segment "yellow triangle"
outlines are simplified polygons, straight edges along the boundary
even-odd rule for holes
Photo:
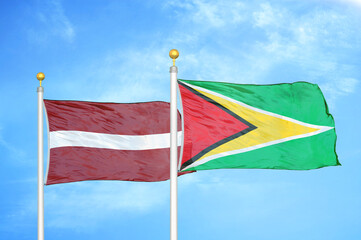
[[[248,106],[246,104],[242,105],[227,99],[215,95],[198,89],[194,89],[202,94],[212,99],[257,127],[256,129],[251,131],[212,150],[196,161],[198,161],[209,157],[213,155],[220,154],[226,152],[248,148],[252,148],[254,146],[265,144],[272,142],[277,142],[277,140],[286,139],[291,137],[315,132],[321,129],[316,126],[304,123],[285,117]]]

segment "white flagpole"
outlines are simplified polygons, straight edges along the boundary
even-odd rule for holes
[[[44,240],[44,192],[43,165],[44,161],[43,150],[43,94],[44,90],[42,86],[41,85],[43,79],[44,81],[45,76],[43,73],[39,72],[36,77],[40,81],[40,85],[37,89],[38,97],[38,240]]]
[[[170,99],[171,99],[170,104],[170,240],[177,240],[178,235],[177,232],[177,181],[178,171],[177,148],[177,74],[178,70],[175,64],[175,59],[179,56],[179,52],[175,49],[173,49],[169,52],[169,56],[173,59],[173,66],[170,67],[171,94]]]

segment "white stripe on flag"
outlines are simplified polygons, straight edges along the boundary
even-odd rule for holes
[[[50,134],[50,148],[65,147],[82,147],[101,148],[121,150],[145,150],[166,148],[170,148],[170,133],[157,134],[143,135],[124,135],[110,134],[89,132],[79,131],[51,131]],[[178,131],[178,147],[181,143],[182,131]]]

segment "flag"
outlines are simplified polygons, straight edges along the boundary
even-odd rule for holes
[[[183,114],[184,134],[183,153],[180,170],[200,170],[230,168],[281,169],[300,170],[306,170],[329,166],[340,165],[335,150],[336,135],[333,117],[329,114],[327,105],[321,91],[317,85],[305,82],[298,82],[290,84],[260,85],[247,85],[215,82],[178,80],[181,95]]]
[[[49,131],[49,156],[46,185],[87,180],[114,180],[137,181],[160,181],[169,179],[170,165],[169,159],[170,153],[170,104],[165,102],[153,102],[126,104],[73,101],[44,100],[45,107],[47,115]],[[178,137],[181,137],[180,115],[178,113]]]

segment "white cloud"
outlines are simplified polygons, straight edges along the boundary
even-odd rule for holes
[[[344,78],[340,80],[339,88],[343,93],[347,94],[355,92],[355,90],[357,86],[359,81],[353,78]]]
[[[332,0],[330,1],[334,1],[346,4],[350,4],[357,7],[361,7],[361,0]]]
[[[328,8],[312,7],[300,12],[273,2],[263,2],[259,4],[242,2],[238,7],[227,2],[203,1],[196,0],[181,2],[172,2],[165,5],[174,9],[180,8],[182,11],[177,18],[179,22],[175,27],[188,26],[177,32],[172,40],[185,45],[189,53],[181,59],[182,63],[179,74],[180,78],[249,83],[271,83],[297,80],[314,82],[323,86],[332,105],[336,103],[335,99],[354,93],[350,89],[357,85],[358,71],[358,66],[344,62],[343,56],[347,55],[346,51],[361,51],[361,33],[355,26],[361,24],[357,17],[345,9],[332,7]],[[248,26],[253,26],[252,31],[241,31]],[[212,44],[203,44],[208,41],[212,41]],[[293,72],[287,69],[291,65]],[[288,76],[284,79],[284,71]],[[345,79],[345,74],[351,77]],[[190,18],[193,24],[189,24]],[[230,39],[234,41],[229,44]],[[241,15],[238,19],[237,14]]]
[[[242,2],[226,1],[218,1],[196,0],[188,0],[183,2],[179,1],[168,1],[164,6],[167,8],[179,8],[186,11],[187,17],[185,21],[191,19],[193,23],[199,24],[206,28],[212,27],[217,28],[223,27],[230,24],[236,24],[241,23],[244,19],[244,5]],[[178,14],[178,17],[184,17],[182,12],[182,14]]]
[[[44,208],[45,228],[66,228],[75,230],[88,232],[97,227],[102,225],[101,222],[106,221],[110,218],[122,221],[152,213],[160,210],[169,205],[169,181],[152,183],[117,181],[86,181],[84,182],[72,183],[44,186]],[[32,223],[37,214],[37,199],[34,194],[37,188],[33,188],[29,194],[18,199],[13,203],[17,206],[14,211],[2,216],[7,225],[7,231],[15,231],[26,224]],[[36,179],[26,179],[18,182],[14,181],[10,183],[32,183],[28,186],[36,186]]]
[[[287,9],[267,3],[260,5],[260,10],[256,10],[253,15],[255,19],[255,26],[263,30],[267,38],[267,41],[258,41],[256,49],[261,50],[251,52],[258,59],[266,58],[265,62],[269,65],[266,71],[272,71],[273,68],[282,65],[292,65],[294,69],[294,73],[296,77],[303,77],[299,80],[315,82],[319,84],[324,92],[329,105],[335,107],[337,98],[346,96],[353,93],[358,83],[357,79],[358,75],[357,66],[347,63],[343,57],[346,53],[352,49],[352,54],[361,50],[360,46],[361,40],[361,33],[355,29],[359,22],[355,16],[351,15],[345,15],[342,9],[331,8],[327,9],[314,8],[307,12],[299,16]],[[287,69],[279,68],[279,71],[287,71]],[[353,58],[350,54],[349,59]],[[346,74],[351,77],[345,77]]]
[[[108,79],[103,84],[103,89],[105,89],[97,99],[98,101],[132,102],[163,100],[168,100],[169,96],[168,86],[169,84],[169,71],[167,66],[171,66],[171,60],[168,56],[168,49],[157,46],[153,48],[139,50],[133,49],[126,51],[122,50],[106,55],[104,63],[99,63],[99,67],[94,77],[98,77],[100,79]],[[166,92],[163,91],[167,88]]]
[[[254,26],[259,27],[263,27],[271,25],[274,27],[282,23],[282,20],[283,16],[282,12],[275,9],[268,3],[262,3],[260,6],[261,9],[257,11],[253,12],[254,24]]]
[[[168,67],[171,63],[167,53],[172,46],[180,49],[180,56],[177,61],[179,68],[179,78],[196,79],[245,83],[268,83],[285,80],[279,78],[271,79],[270,74],[281,65],[293,64],[295,68],[294,76],[303,74],[303,80],[316,82],[322,84],[324,79],[337,78],[341,79],[343,75],[337,53],[332,48],[338,48],[355,49],[357,42],[353,42],[353,37],[359,35],[353,28],[355,23],[352,17],[348,17],[333,9],[313,9],[300,15],[293,12],[289,9],[266,2],[256,5],[247,3],[197,0],[173,1],[164,3],[164,11],[172,10],[169,15],[180,14],[174,20],[174,26],[162,40],[151,41],[142,49],[120,49],[107,54],[96,62],[86,66],[89,75],[80,77],[88,82],[78,81],[79,87],[74,87],[74,81],[68,89],[75,92],[80,88],[87,89],[92,95],[91,100],[94,100],[94,93],[97,93],[96,101],[128,102],[162,100],[169,100],[169,80]],[[254,26],[251,33],[265,37],[247,38],[248,33],[241,30],[245,26]],[[104,89],[101,93],[97,92],[98,87]],[[287,81],[291,81],[295,78],[291,76]],[[355,71],[352,67],[347,72]],[[206,43],[212,40],[212,44]],[[233,43],[228,43],[232,39]]]
[[[326,96],[329,105],[334,106],[336,105],[336,101],[339,97],[346,96],[350,94],[354,93],[359,83],[359,80],[352,78],[346,77],[341,78],[333,79],[324,83],[320,84],[320,87]]]
[[[37,20],[40,22],[37,28],[32,28],[27,31],[31,40],[37,42],[46,42],[50,37],[55,36],[59,37],[68,42],[73,42],[75,35],[75,30],[73,25],[68,18],[65,13],[62,5],[60,0],[53,0],[42,3],[39,9],[36,13]]]
[[[59,94],[55,98],[75,99],[89,101],[118,102],[126,103],[131,102],[160,101],[169,101],[169,68],[172,62],[168,55],[170,48],[165,48],[162,43],[150,43],[151,46],[139,49],[132,48],[126,49],[115,49],[114,51],[106,53],[102,56],[95,59],[91,62],[86,62],[77,67],[72,74],[72,79],[64,79],[60,75],[59,80],[53,79],[54,84],[57,80],[63,83],[52,92]],[[53,91],[47,87],[48,91]],[[81,88],[81,94],[78,93]],[[72,80],[77,78],[77,81]]]
[[[271,216],[277,212],[283,205],[283,203],[273,201],[272,208],[268,207],[264,199],[269,199],[269,196],[276,192],[278,193],[293,187],[293,182],[283,182],[277,181],[265,183],[264,181],[255,181],[255,179],[239,178],[240,170],[229,170],[224,170],[198,171],[197,173],[179,178],[179,195],[184,196],[179,208],[186,212],[190,212],[197,208],[197,214],[196,218],[207,215],[209,219],[218,219],[222,218],[222,222],[233,221],[239,221],[239,213],[246,219],[258,219],[267,216]],[[218,223],[210,221],[207,225],[218,225]],[[196,199],[191,193],[197,193]],[[202,207],[206,202],[207,208]],[[209,206],[213,210],[209,212]],[[228,220],[223,219],[227,215]],[[196,219],[191,221],[197,222]],[[188,203],[193,205],[185,205]]]
[[[45,187],[45,209],[46,225],[50,227],[61,228],[73,228],[78,230],[82,229],[86,230],[97,226],[101,222],[110,217],[117,218],[116,215],[121,219],[127,219],[123,216],[138,216],[157,210],[168,203],[169,199],[169,186],[166,182],[150,183],[100,181],[100,182],[91,181],[89,182],[84,182],[56,185],[49,186]]]
[[[18,161],[24,161],[26,154],[24,150],[18,148],[11,144],[3,138],[2,129],[2,127],[0,127],[0,147],[4,148],[6,150],[3,152],[7,152],[12,159],[16,159]]]
[[[216,52],[212,52],[205,48],[202,48],[186,56],[182,60],[182,64],[181,73],[178,75],[182,78],[192,80],[200,80],[215,81],[241,83],[258,83],[264,73],[264,69],[268,68],[268,62],[263,58],[257,58],[253,56],[243,57],[243,61],[236,58],[235,56],[243,54],[239,50],[235,49],[234,51],[234,55],[229,55],[227,54],[221,55]]]

